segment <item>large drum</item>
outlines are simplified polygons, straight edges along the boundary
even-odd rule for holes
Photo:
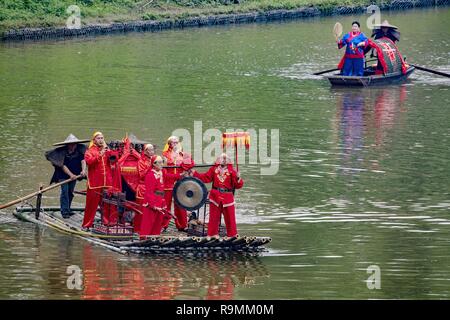
[[[198,209],[203,206],[207,199],[208,192],[206,187],[204,183],[200,180],[196,178],[192,177],[186,177],[177,181],[173,189],[173,196],[176,204],[181,207],[189,211],[193,211]]]

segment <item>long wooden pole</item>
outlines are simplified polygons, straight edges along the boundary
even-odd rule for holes
[[[35,192],[23,197],[19,198],[15,200],[2,205],[0,205],[0,210],[11,206],[21,202],[48,191],[75,180],[82,177],[82,175],[79,175],[74,178],[70,178],[61,182],[54,184]]]
[[[210,167],[215,165],[212,164],[205,164],[201,165],[195,165],[192,167]],[[182,168],[182,166],[178,166],[174,165],[176,166],[163,166],[163,168]]]
[[[410,64],[416,68],[416,69],[420,70],[435,74],[450,78],[450,74],[435,70],[413,64]]]
[[[332,69],[326,70],[314,73],[312,74],[315,75],[320,75],[325,73],[329,73],[330,72],[339,70],[338,68],[334,68]]]

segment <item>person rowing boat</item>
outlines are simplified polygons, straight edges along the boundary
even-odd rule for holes
[[[397,29],[399,28],[393,25],[392,25],[385,19],[381,24],[375,25],[371,36],[375,40],[369,40],[369,44],[366,50],[367,53],[371,48],[371,57],[377,56],[377,64],[375,68],[375,75],[381,75],[386,73],[386,63],[388,63],[384,57],[379,50],[375,50],[378,44],[381,44],[382,48],[382,51],[389,52],[388,56],[389,58],[399,56],[400,58],[401,70],[404,75],[408,67],[408,66],[403,58],[400,53],[398,48],[395,43],[400,40],[400,33]],[[374,50],[378,54],[374,55]]]
[[[71,210],[71,206],[74,196],[74,192],[76,184],[76,179],[80,174],[83,179],[86,175],[86,163],[84,159],[84,155],[86,151],[86,146],[82,143],[89,142],[89,140],[81,140],[71,133],[64,141],[53,144],[56,148],[45,152],[45,157],[54,167],[54,173],[49,184],[55,183],[59,183],[68,179],[73,180],[61,185],[60,196],[60,204],[61,214],[63,218],[70,218],[70,216],[74,214]]]
[[[397,26],[392,25],[387,21],[389,20],[384,20],[381,24],[377,25],[374,26],[371,37],[375,39],[375,40],[383,38],[388,38],[394,42],[394,43],[400,41],[400,33]]]

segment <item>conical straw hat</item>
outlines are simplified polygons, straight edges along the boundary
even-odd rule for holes
[[[68,134],[70,135],[64,140],[66,141],[56,143],[52,145],[57,146],[70,144],[77,143],[85,143],[91,141],[88,139],[81,140],[79,139],[74,135],[72,134]]]
[[[388,21],[389,20],[384,20],[381,24],[377,25],[374,25],[375,28],[381,28],[385,27],[387,28],[398,29],[398,27],[390,24]]]

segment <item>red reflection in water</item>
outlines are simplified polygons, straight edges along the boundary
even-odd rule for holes
[[[83,268],[84,282],[82,299],[117,299],[134,300],[138,299],[153,300],[165,300],[172,299],[177,295],[181,280],[172,276],[167,270],[160,269],[156,271],[155,266],[151,263],[145,267],[143,265],[133,264],[118,270],[117,256],[109,255],[95,256],[93,247],[86,243],[83,248],[83,258],[84,264]],[[156,279],[153,275],[157,275]]]
[[[214,256],[210,257],[203,257],[187,260],[179,256],[165,256],[129,257],[129,261],[119,260],[117,255],[100,250],[89,244],[83,244],[83,284],[82,299],[138,299],[153,300],[186,299],[229,300],[234,298],[235,284],[254,285],[255,276],[267,276],[267,272],[260,262],[256,257],[245,258],[234,255],[219,258]]]

